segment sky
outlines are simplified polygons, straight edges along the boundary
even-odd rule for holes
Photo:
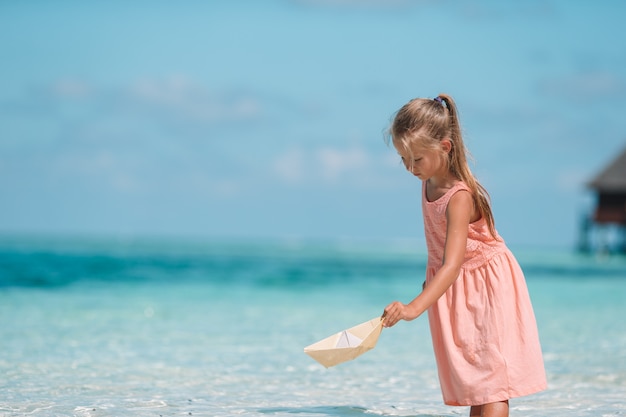
[[[497,229],[510,245],[575,247],[581,215],[590,211],[595,198],[584,185],[626,146],[626,60],[626,2],[546,1],[395,0],[139,1],[82,2],[75,0],[35,0],[0,4],[0,234],[71,235],[127,237],[155,236],[218,239],[325,239],[384,240],[423,239],[419,181],[404,170],[394,149],[386,144],[383,136],[395,112],[409,99],[451,93],[458,105],[466,144],[473,157],[472,170],[491,194]]]

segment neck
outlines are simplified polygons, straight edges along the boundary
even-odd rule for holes
[[[457,178],[448,171],[440,175],[436,175],[428,179],[427,182],[430,186],[440,189],[446,189],[450,188],[456,184],[460,180]]]

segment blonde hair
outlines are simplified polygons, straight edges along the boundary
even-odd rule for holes
[[[438,151],[452,174],[468,186],[472,194],[475,206],[487,223],[489,231],[493,237],[497,238],[494,219],[487,190],[480,184],[471,171],[467,159],[468,153],[463,142],[457,108],[453,98],[446,94],[441,94],[434,99],[417,98],[410,101],[397,111],[388,133],[395,148],[410,151],[411,147],[408,145],[414,144],[422,148]],[[444,139],[449,139],[452,145],[447,158],[439,143]]]

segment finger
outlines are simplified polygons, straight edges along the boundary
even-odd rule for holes
[[[388,314],[385,319],[383,323],[385,326],[386,327],[392,327],[397,321],[393,315],[389,314]]]

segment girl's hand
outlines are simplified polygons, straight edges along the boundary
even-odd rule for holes
[[[406,305],[397,301],[390,303],[384,310],[383,317],[383,327],[391,327],[395,325],[398,321],[403,320],[412,320],[416,317],[411,317],[409,306]]]

